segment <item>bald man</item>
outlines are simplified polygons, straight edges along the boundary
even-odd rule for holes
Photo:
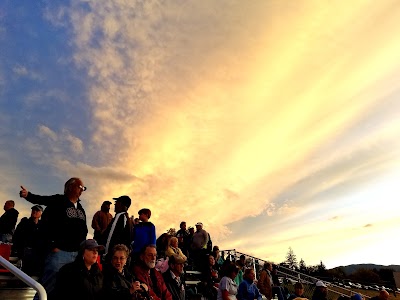
[[[384,289],[382,290],[381,290],[378,296],[375,296],[370,299],[371,300],[388,300],[389,298],[389,293]]]

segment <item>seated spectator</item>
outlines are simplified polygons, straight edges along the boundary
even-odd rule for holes
[[[171,239],[171,235],[167,233],[163,233],[157,238],[156,242],[156,246],[157,254],[159,259],[165,259],[166,257],[166,252],[168,248],[170,237]]]
[[[255,300],[253,299],[261,300],[262,296],[259,291],[257,287],[254,283],[255,275],[255,273],[253,269],[245,269],[242,283],[239,285],[237,297],[238,300]]]
[[[186,259],[179,255],[173,254],[169,257],[168,264],[170,269],[162,274],[166,285],[168,289],[172,296],[172,300],[185,300],[185,294],[186,286],[185,281],[183,276],[184,272],[184,266]]]
[[[261,271],[259,280],[257,284],[257,285],[261,293],[269,300],[276,294],[279,300],[283,300],[285,299],[283,291],[280,286],[274,286],[273,284],[272,275],[271,273],[273,268],[271,263],[267,262],[264,265],[263,270]]]
[[[111,257],[111,264],[108,264],[104,271],[104,291],[105,299],[126,300],[130,300],[135,297],[132,296],[141,290],[140,282],[135,279],[126,267],[127,260],[130,252],[126,245],[118,244],[113,247],[110,257]]]
[[[80,245],[80,249],[76,258],[72,263],[69,263],[60,268],[56,280],[56,299],[67,300],[93,300],[101,299],[102,293],[101,294],[103,283],[103,276],[97,264],[98,252],[104,250],[104,246],[97,244],[96,240],[92,239],[83,241]]]
[[[388,300],[389,298],[389,294],[386,290],[382,290],[378,293],[380,294],[377,296],[372,297],[370,300]]]
[[[318,281],[317,280],[316,285],[314,292],[312,296],[312,300],[327,300],[327,287],[324,282],[320,281]]]
[[[234,264],[233,263],[226,267],[226,275],[220,280],[217,297],[217,300],[236,300],[236,296],[238,288],[237,284],[232,280],[236,277],[236,276],[238,272],[238,267]]]
[[[216,299],[217,297],[218,285],[219,280],[218,273],[215,269],[214,267],[215,263],[215,258],[211,255],[209,255],[205,257],[207,260],[205,266],[202,271],[201,281],[199,285],[199,291],[205,298],[210,299]]]
[[[296,282],[294,286],[295,292],[294,290],[294,294],[289,295],[288,300],[293,300],[297,298],[304,298],[303,293],[304,295],[304,287],[302,283],[298,282]]]
[[[178,240],[176,237],[172,237],[169,239],[168,246],[168,247],[165,253],[167,257],[171,257],[173,255],[177,255],[181,257],[186,261],[187,259],[187,257],[186,257],[178,246]]]
[[[243,271],[245,267],[245,256],[243,255],[241,255],[239,260],[236,261],[236,265],[238,268],[238,273],[234,280],[239,287],[240,284],[243,280]]]
[[[155,269],[157,255],[156,246],[151,244],[144,247],[140,253],[139,257],[136,261],[133,268],[133,272],[136,278],[141,282],[146,284],[148,288],[149,295],[155,300],[172,300],[172,296],[166,286],[163,278],[160,272]]]
[[[39,234],[40,220],[43,210],[42,206],[38,205],[34,205],[32,208],[31,215],[29,219],[26,217],[22,218],[15,231],[13,238],[13,251],[16,256],[22,260],[22,270],[26,273],[31,276],[37,276],[40,274],[42,258],[39,252],[40,248],[40,238]]]
[[[217,271],[220,271],[222,264],[223,266],[224,260],[221,254],[218,246],[214,246],[213,249],[212,254],[215,260],[216,264],[215,265],[215,269],[216,267]]]

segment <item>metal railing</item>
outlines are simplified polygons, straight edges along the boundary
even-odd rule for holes
[[[287,268],[283,266],[279,266],[279,268],[277,271],[279,277],[283,278],[282,285],[287,288],[289,292],[294,293],[294,289],[293,284],[296,282],[300,282],[304,285],[305,291],[307,298],[311,299],[312,293],[315,287],[315,283],[321,279]],[[259,278],[260,271],[261,271],[266,261],[262,259],[251,256],[240,252],[235,249],[227,250],[220,251],[224,258],[229,258],[234,261],[238,260],[241,255],[244,255],[246,258],[246,267],[250,267],[253,268],[256,274],[257,278]],[[350,297],[358,292],[330,283],[324,281],[327,286],[328,294],[328,299],[336,299],[340,296]],[[365,299],[369,299],[370,297],[366,295],[361,294]]]
[[[40,300],[47,300],[47,294],[43,286],[35,280],[25,273],[16,267],[11,263],[3,257],[0,254],[0,263],[3,267],[7,269],[17,277],[24,282],[29,286],[36,290],[38,294]]]

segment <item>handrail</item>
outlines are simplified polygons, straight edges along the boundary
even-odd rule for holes
[[[36,290],[38,294],[40,300],[47,300],[47,294],[43,286],[35,280],[12,264],[2,256],[0,254],[0,264],[10,271],[12,273],[17,277],[24,282],[29,286]]]

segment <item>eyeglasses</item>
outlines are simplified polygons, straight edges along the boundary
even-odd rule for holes
[[[83,191],[86,191],[87,189],[87,187],[80,185],[79,184],[79,188]]]

